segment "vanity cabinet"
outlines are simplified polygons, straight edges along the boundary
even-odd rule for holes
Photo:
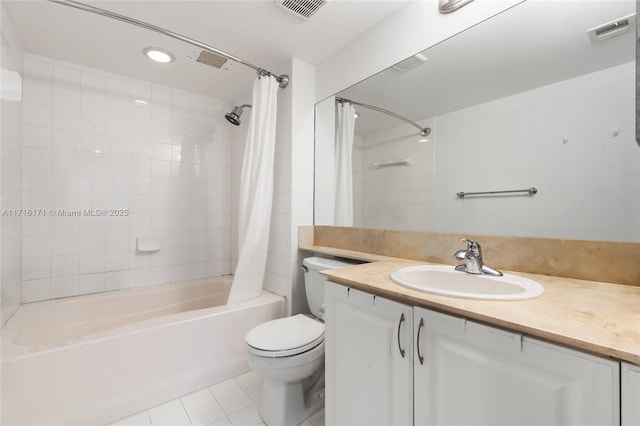
[[[416,350],[414,365],[414,388],[415,424],[424,425],[614,425],[619,424],[619,363],[521,335],[452,316],[416,307],[414,311]]]
[[[492,425],[620,425],[620,363],[453,316],[403,304],[340,285],[328,282],[326,288],[325,340],[326,344],[326,425]],[[636,367],[629,375],[629,422],[624,426],[637,425],[637,409],[640,371]]]
[[[340,285],[327,283],[325,290],[325,361],[326,370],[325,401],[326,406],[325,417],[327,425],[409,425],[413,423],[413,400],[412,396],[413,376],[413,308],[409,306]]]
[[[640,366],[623,362],[621,365],[621,391],[622,395],[621,408],[622,411],[621,415],[622,419],[621,426],[640,426]]]

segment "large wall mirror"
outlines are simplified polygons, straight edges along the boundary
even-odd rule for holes
[[[341,92],[335,96],[382,108],[431,129],[429,137],[421,137],[417,128],[388,115],[354,105],[357,115],[349,165],[336,161],[336,102],[333,97],[316,105],[316,150],[315,225],[348,225],[371,228],[595,240],[640,242],[640,146],[636,141],[636,1],[575,1],[525,1]],[[336,191],[336,174],[346,166],[351,179],[352,191]],[[336,222],[337,204],[351,203],[351,222]],[[509,193],[459,196],[460,193],[524,190],[534,187],[538,193]]]

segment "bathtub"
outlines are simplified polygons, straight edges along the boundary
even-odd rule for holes
[[[115,291],[53,300],[22,305],[2,329],[1,393],[2,402],[0,423],[4,425],[33,424],[63,424],[102,425],[130,415],[247,371],[244,336],[253,326],[283,316],[285,305],[283,298],[265,291],[256,299],[225,306],[231,282],[231,276],[210,279]]]

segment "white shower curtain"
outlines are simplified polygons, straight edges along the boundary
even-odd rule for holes
[[[353,226],[353,195],[352,172],[352,154],[355,124],[355,109],[351,103],[338,103],[338,107],[336,133],[335,162],[336,166],[334,224],[337,226]]]
[[[274,161],[278,83],[274,76],[260,76],[254,81],[250,124],[247,136],[242,166],[239,201],[239,227],[238,238],[239,256],[229,297],[228,303],[238,302],[260,296],[265,274],[268,248],[273,192],[273,167]]]

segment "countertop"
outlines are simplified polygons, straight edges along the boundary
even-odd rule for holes
[[[600,355],[617,359],[640,365],[640,287],[508,271],[504,272],[529,278],[543,284],[544,294],[538,298],[522,301],[486,301],[439,296],[406,288],[391,281],[390,273],[403,267],[428,263],[318,246],[300,246],[304,250],[372,262],[351,267],[322,271],[331,281],[382,296],[403,303],[432,309],[477,321]]]

